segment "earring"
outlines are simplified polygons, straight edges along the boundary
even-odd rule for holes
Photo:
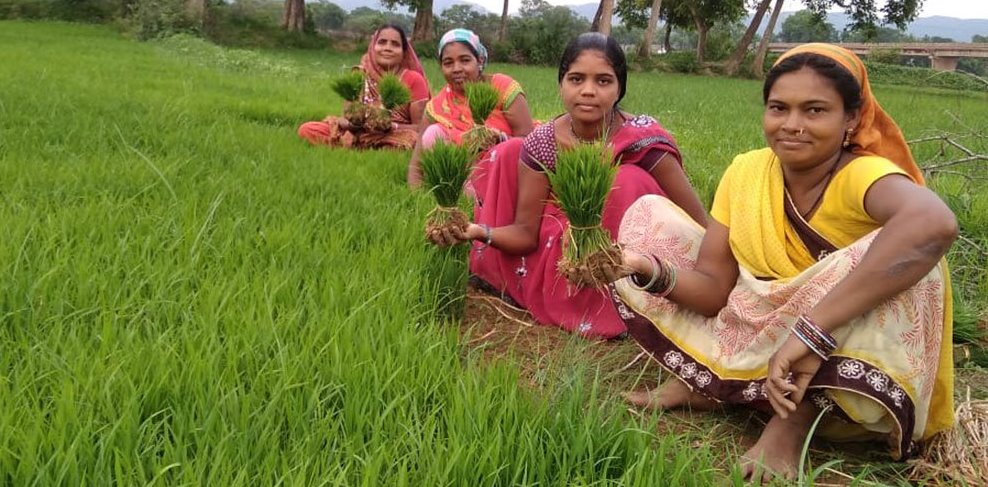
[[[845,136],[842,145],[842,147],[846,148],[851,145],[851,137],[853,136],[854,130],[853,128],[850,128],[846,131]]]

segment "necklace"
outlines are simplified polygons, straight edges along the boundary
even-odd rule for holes
[[[833,178],[835,171],[841,160],[844,151],[843,147],[837,151],[836,159],[829,169],[823,182],[821,190],[808,210],[804,212],[800,212],[800,216],[806,221],[811,216],[819,206],[829,184]],[[785,190],[788,194],[788,187],[786,186]],[[794,203],[793,206],[795,208]]]
[[[615,117],[615,111],[611,110],[606,124],[606,128],[601,135],[601,137],[589,139],[584,138],[575,132],[572,116],[568,117],[570,121],[569,125],[569,129],[572,136],[576,141],[582,144],[591,144],[596,142],[600,139],[606,139],[609,131],[613,124]]]

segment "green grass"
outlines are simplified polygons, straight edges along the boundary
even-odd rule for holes
[[[737,472],[722,468],[724,450],[708,446],[709,430],[657,435],[661,415],[632,416],[597,378],[613,371],[589,360],[559,368],[540,388],[519,387],[519,368],[511,362],[480,365],[482,358],[463,351],[456,327],[444,325],[420,291],[430,286],[422,277],[431,253],[422,239],[423,218],[435,203],[404,188],[405,153],[343,151],[308,147],[294,135],[297,124],[339,112],[341,105],[329,83],[358,57],[304,52],[218,50],[194,40],[143,44],[125,40],[108,28],[67,24],[0,22],[0,221],[4,222],[0,265],[0,483],[8,484],[407,485],[711,485],[737,481]],[[756,82],[671,75],[632,74],[626,109],[656,115],[679,139],[690,175],[708,204],[720,174],[735,153],[761,146],[759,86]],[[988,97],[880,87],[877,94],[911,139],[935,130],[963,130],[961,123],[987,129]],[[966,236],[988,248],[988,191],[957,176],[945,176],[933,184],[957,212]],[[560,110],[553,69],[494,65],[522,82],[536,117],[546,120]],[[971,314],[983,312],[988,282],[972,249],[952,253],[959,296]],[[434,89],[440,86],[438,65],[426,66]],[[936,154],[932,148],[919,150],[920,160]]]

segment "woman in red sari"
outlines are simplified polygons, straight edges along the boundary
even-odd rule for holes
[[[551,200],[549,181],[545,173],[554,169],[557,149],[594,141],[604,133],[620,168],[603,213],[602,224],[614,238],[626,209],[643,194],[666,195],[699,223],[706,223],[704,210],[683,169],[680,153],[672,137],[650,116],[628,114],[617,107],[626,90],[627,68],[625,57],[616,41],[599,33],[587,33],[576,38],[566,47],[559,69],[560,94],[567,112],[538,128],[524,139],[511,139],[494,147],[479,163],[470,181],[476,196],[475,219],[463,234],[433,234],[428,237],[439,246],[472,240],[474,249],[470,257],[470,270],[480,282],[526,309],[539,323],[558,326],[585,336],[611,338],[623,335],[626,329],[607,293],[597,289],[574,289],[556,270],[561,255],[560,239],[568,224],[566,217]]]
[[[379,28],[372,37],[367,50],[356,68],[365,74],[365,85],[361,96],[363,103],[381,107],[377,86],[378,81],[386,74],[395,74],[411,92],[411,102],[391,111],[392,129],[387,132],[366,132],[353,129],[344,117],[328,116],[323,120],[304,123],[298,129],[299,136],[314,145],[325,145],[345,147],[411,149],[416,144],[418,124],[422,117],[424,107],[430,97],[429,88],[421,65],[402,28],[391,23]]]
[[[408,185],[417,188],[421,183],[421,172],[419,166],[419,153],[440,139],[460,143],[463,134],[475,126],[464,92],[464,85],[469,82],[488,81],[501,95],[499,101],[491,115],[484,122],[485,126],[502,134],[503,138],[527,135],[532,129],[533,123],[521,84],[504,74],[485,75],[483,71],[488,57],[487,50],[475,33],[466,29],[454,29],[445,33],[439,43],[439,58],[442,71],[447,83],[426,106],[422,133],[409,164],[408,173]]]

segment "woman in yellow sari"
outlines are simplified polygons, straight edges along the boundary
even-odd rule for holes
[[[819,434],[840,439],[884,437],[894,459],[913,454],[917,443],[953,425],[950,286],[943,257],[959,231],[954,215],[932,191],[928,190],[899,129],[873,98],[864,66],[854,53],[828,44],[807,44],[785,53],[768,74],[763,91],[765,106],[763,128],[769,147],[738,155],[724,174],[715,196],[709,225],[705,231],[665,198],[646,195],[626,212],[619,235],[632,276],[616,281],[612,289],[618,311],[638,344],[676,378],[653,392],[630,392],[625,398],[636,405],[656,408],[746,405],[773,413],[762,434],[741,461],[745,475],[756,480],[795,476],[802,444],[821,409],[828,413]]]

